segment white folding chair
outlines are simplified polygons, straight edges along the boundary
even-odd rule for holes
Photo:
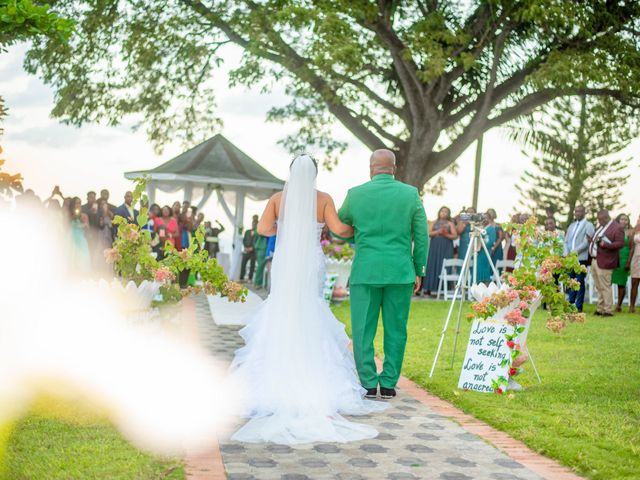
[[[442,292],[444,295],[444,301],[453,298],[454,290],[449,291],[449,282],[457,282],[462,269],[463,263],[463,259],[444,259],[439,279],[437,297],[438,301]]]

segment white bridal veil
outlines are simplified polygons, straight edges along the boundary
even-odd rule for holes
[[[365,414],[385,408],[384,404],[363,400],[364,390],[359,383],[344,327],[333,315],[321,296],[319,285],[324,280],[319,235],[321,227],[317,222],[316,164],[307,154],[296,158],[291,167],[290,177],[285,187],[279,215],[276,248],[271,272],[272,286],[270,295],[241,331],[246,345],[237,351],[232,367],[240,382],[245,388],[244,406],[249,422],[233,435],[234,440],[249,442],[272,442],[288,444],[328,441],[342,442],[376,437],[377,432],[373,427],[347,421],[340,414]]]

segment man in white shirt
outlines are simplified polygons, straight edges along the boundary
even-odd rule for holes
[[[588,266],[588,251],[590,239],[593,238],[595,230],[593,224],[586,219],[586,210],[583,206],[579,205],[574,208],[574,221],[568,227],[564,241],[564,252],[565,256],[575,252],[577,255],[581,265]],[[585,293],[585,273],[578,274],[571,272],[570,277],[578,280],[580,287],[578,291],[570,290],[568,296],[569,302],[575,305],[579,312],[582,313]]]

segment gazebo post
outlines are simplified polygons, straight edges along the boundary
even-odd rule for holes
[[[183,201],[185,201],[191,203],[193,192],[193,183],[190,182],[185,184]]]
[[[233,280],[240,280],[241,261],[242,257],[243,243],[243,237],[242,233],[243,227],[245,197],[245,191],[239,188],[236,192],[235,213],[233,222],[234,228],[233,247],[229,276]]]
[[[157,187],[156,183],[152,180],[147,183],[147,195],[150,206],[151,205],[155,203],[155,199]]]

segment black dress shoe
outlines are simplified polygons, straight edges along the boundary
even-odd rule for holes
[[[392,389],[380,387],[380,395],[382,399],[391,399],[395,397],[396,393],[395,389],[391,388]]]
[[[377,397],[378,390],[376,386],[375,388],[367,388],[366,391],[365,398],[372,399],[378,398]]]
[[[601,313],[600,315],[603,317],[612,317],[615,316],[611,313]]]
[[[593,314],[597,316],[602,316],[603,314],[601,312],[597,311]]]

